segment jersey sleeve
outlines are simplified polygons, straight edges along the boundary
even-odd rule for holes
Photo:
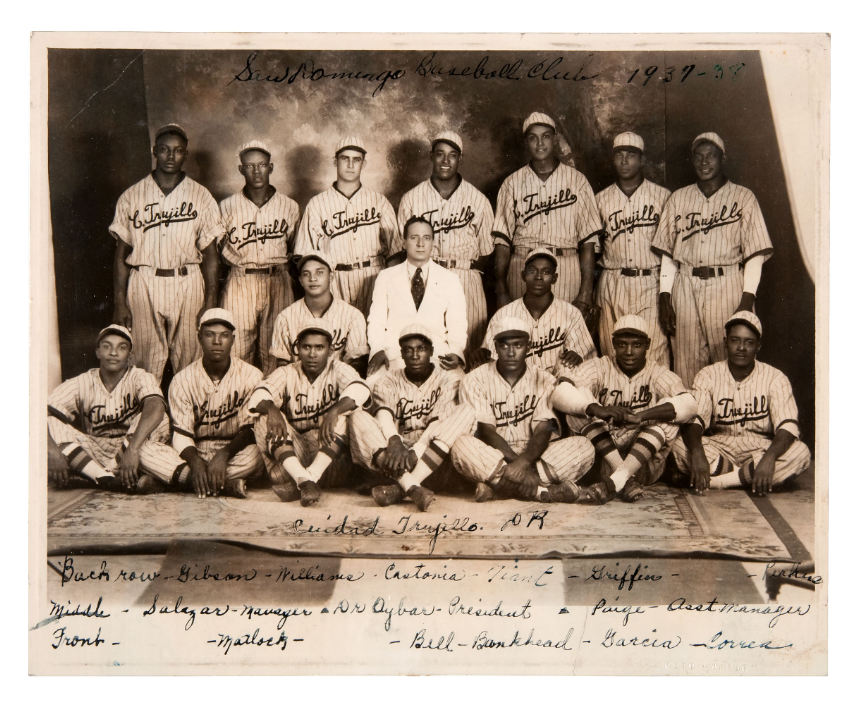
[[[291,350],[291,340],[289,336],[289,329],[288,308],[279,313],[275,320],[269,353],[275,358],[286,361],[293,361],[294,357]]]
[[[545,421],[552,421],[558,427],[558,420],[551,403],[551,396],[557,382],[554,376],[544,370],[537,369],[537,392],[539,397],[539,401],[531,419],[531,426],[532,432],[541,423]]]
[[[790,382],[784,374],[778,371],[769,388],[769,411],[775,434],[781,428],[794,436],[799,438],[798,410]]]
[[[658,399],[671,397],[688,392],[679,376],[670,370],[662,367],[657,373],[654,380],[654,390]]]
[[[114,218],[109,227],[109,233],[114,237],[122,241],[131,247],[134,247],[135,243],[132,231],[128,227],[131,217],[131,198],[130,189],[126,189],[121,195],[116,204]]]
[[[368,385],[365,381],[354,368],[346,363],[338,361],[334,361],[334,371],[338,390],[340,394],[340,399],[346,396],[346,390],[353,386],[359,385],[366,390],[365,393],[369,391]],[[365,407],[369,407],[371,396],[368,396],[365,403]]]
[[[182,374],[181,375],[174,378],[169,387],[169,406],[172,431],[185,436],[193,440],[195,439],[195,423],[193,403],[189,387]]]
[[[600,252],[600,241],[598,235],[603,229],[603,221],[600,215],[595,196],[587,179],[583,175],[580,179],[579,190],[577,196],[581,205],[577,227],[578,245],[588,242],[592,243],[596,252]]]
[[[477,422],[486,424],[495,425],[496,421],[489,404],[487,395],[483,387],[483,380],[480,375],[473,372],[464,377],[460,385],[459,394],[460,402],[468,405],[474,410]]]
[[[48,415],[56,418],[68,424],[74,424],[80,415],[80,394],[79,379],[75,377],[64,382],[53,391],[48,398]]]
[[[292,199],[286,196],[288,203],[288,213],[287,218],[289,226],[289,230],[286,236],[286,251],[290,254],[294,249],[299,227],[300,213],[300,209],[298,203]]]
[[[219,202],[220,230],[219,236],[217,239],[217,245],[220,249],[225,246],[228,234],[232,231],[232,210],[231,203],[232,199],[230,196]]]
[[[382,409],[386,410],[395,418],[395,409],[396,399],[398,395],[394,378],[388,371],[380,375],[372,387],[372,406],[371,411],[374,415],[377,411]]]
[[[358,358],[369,354],[370,350],[369,344],[367,338],[366,323],[365,319],[360,311],[352,306],[346,321],[348,329],[343,358],[346,360]]]
[[[693,422],[697,422],[702,425],[704,431],[708,430],[711,426],[714,405],[713,392],[714,386],[711,367],[705,367],[697,373],[693,383],[693,393],[697,402],[697,415],[693,417]]]
[[[404,194],[400,201],[397,213],[397,230],[398,246],[400,251],[404,246],[403,235],[405,224],[411,216],[411,208],[412,202],[411,191]]]
[[[559,377],[559,381],[568,381],[578,388],[584,388],[592,395],[592,402],[597,402],[597,397],[602,385],[601,360],[596,357],[584,362],[574,369],[563,369]]]
[[[744,205],[743,220],[741,230],[742,240],[740,244],[742,253],[743,263],[756,255],[764,255],[766,260],[773,254],[773,248],[764,218],[760,207],[754,194],[748,190]]]
[[[250,411],[254,408],[264,399],[269,397],[276,407],[282,408],[284,400],[286,394],[290,394],[288,387],[295,372],[293,363],[290,365],[279,367],[273,371],[270,375],[262,379],[251,395],[249,405]]]
[[[676,236],[675,231],[675,203],[676,199],[673,194],[666,202],[662,210],[659,221],[651,242],[651,249],[658,255],[664,255],[672,258],[673,254]]]
[[[149,397],[156,397],[165,402],[164,396],[158,383],[153,375],[143,369],[138,368],[134,368],[135,375],[136,389],[138,399],[141,403]]]
[[[294,242],[294,248],[293,253],[297,256],[301,256],[317,250],[317,244],[320,234],[320,222],[316,221],[319,218],[314,197],[307,205],[300,220]]]
[[[445,371],[442,375],[440,387],[440,396],[436,404],[434,414],[440,419],[448,417],[459,403],[459,389],[464,375],[451,371]]]
[[[487,256],[493,253],[495,243],[493,239],[492,233],[494,221],[494,214],[490,203],[486,197],[478,191],[477,203],[478,201],[477,226],[478,251],[480,256]]]
[[[202,251],[213,242],[221,239],[224,233],[221,215],[217,203],[211,194],[201,185],[201,200],[202,204],[201,221],[197,239],[197,248]]]
[[[403,248],[402,238],[399,230],[395,213],[392,206],[385,196],[381,195],[379,199],[380,205],[379,204],[381,218],[379,225],[379,234],[381,247],[384,253],[385,257],[390,257],[400,252]]]
[[[567,332],[565,340],[565,351],[575,351],[584,361],[597,357],[596,348],[581,314],[577,308],[574,312],[573,320]]]
[[[512,243],[512,239],[516,228],[515,201],[513,190],[513,176],[511,175],[503,183],[498,193],[493,227],[494,244],[503,244],[509,247]]]

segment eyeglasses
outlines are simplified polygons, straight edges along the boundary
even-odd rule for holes
[[[246,172],[250,172],[265,171],[270,166],[269,162],[260,162],[259,163],[241,164],[240,169]]]

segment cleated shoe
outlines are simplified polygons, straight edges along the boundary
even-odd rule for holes
[[[321,496],[321,491],[317,483],[308,480],[299,485],[300,497],[301,506],[308,507],[317,504]]]
[[[376,486],[371,489],[371,495],[375,503],[380,507],[384,507],[401,502],[404,496],[404,490],[397,484],[386,484]]]

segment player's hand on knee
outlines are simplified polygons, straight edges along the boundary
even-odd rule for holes
[[[561,364],[565,367],[570,368],[574,368],[582,363],[583,359],[577,352],[570,350],[565,350],[561,357]]]
[[[659,297],[659,319],[660,325],[664,333],[669,336],[674,336],[676,329],[676,314],[671,299],[671,294],[667,293],[661,293]]]
[[[535,469],[533,463],[520,456],[507,464],[504,468],[504,476],[510,481],[520,484],[528,482],[533,478],[537,478]]]
[[[761,496],[771,492],[773,484],[773,477],[775,469],[775,462],[772,456],[765,453],[756,466],[754,472],[752,486],[752,491],[757,495]]]
[[[122,453],[118,467],[120,482],[126,490],[133,490],[137,483],[140,460],[139,453],[137,449],[131,446]]]
[[[703,495],[710,485],[710,467],[704,452],[699,451],[692,454],[690,458],[690,486],[697,495]]]
[[[340,416],[333,407],[323,415],[320,431],[320,437],[322,444],[327,445],[332,444],[336,437],[336,425]]]
[[[208,478],[208,494],[215,496],[220,494],[223,489],[227,472],[227,468],[230,457],[229,458],[227,451],[223,449],[216,452],[208,464],[207,470]]]
[[[288,436],[287,424],[281,412],[276,407],[272,407],[268,410],[267,417],[267,433],[266,437],[269,441],[276,442],[284,441]]]
[[[189,461],[190,469],[190,484],[195,494],[200,498],[205,498],[208,493],[208,483],[207,468],[203,461],[199,459],[194,461]]]

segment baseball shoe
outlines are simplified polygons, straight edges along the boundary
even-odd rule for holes
[[[420,511],[427,511],[429,507],[435,499],[435,493],[429,489],[416,484],[410,488],[408,492],[408,496]]]
[[[476,502],[487,502],[495,499],[495,494],[493,489],[488,484],[481,482],[476,484],[474,498]]]
[[[371,495],[375,503],[380,507],[384,507],[401,502],[405,494],[402,488],[397,484],[386,484],[376,486],[371,489]]]
[[[105,476],[95,479],[96,486],[102,490],[115,491],[121,492],[125,490],[124,486],[118,477],[110,474],[109,476]]]
[[[541,495],[541,502],[576,503],[582,492],[586,490],[578,486],[572,480],[567,480],[560,483],[550,484]]]
[[[322,492],[316,482],[307,480],[302,483],[298,486],[300,493],[300,501],[302,506],[308,507],[318,503]]]
[[[245,499],[247,496],[247,490],[245,478],[235,478],[226,480],[224,486],[224,495],[241,499]]]
[[[147,474],[141,474],[138,479],[134,493],[141,495],[153,494],[165,492],[167,491],[167,487],[162,482]]]
[[[644,488],[642,484],[635,475],[630,477],[629,477],[623,488],[618,492],[618,496],[622,501],[630,503],[638,501],[642,496],[644,492]]]
[[[293,480],[291,480],[284,483],[273,483],[271,486],[273,490],[282,502],[291,502],[300,499],[300,492],[296,484]]]

